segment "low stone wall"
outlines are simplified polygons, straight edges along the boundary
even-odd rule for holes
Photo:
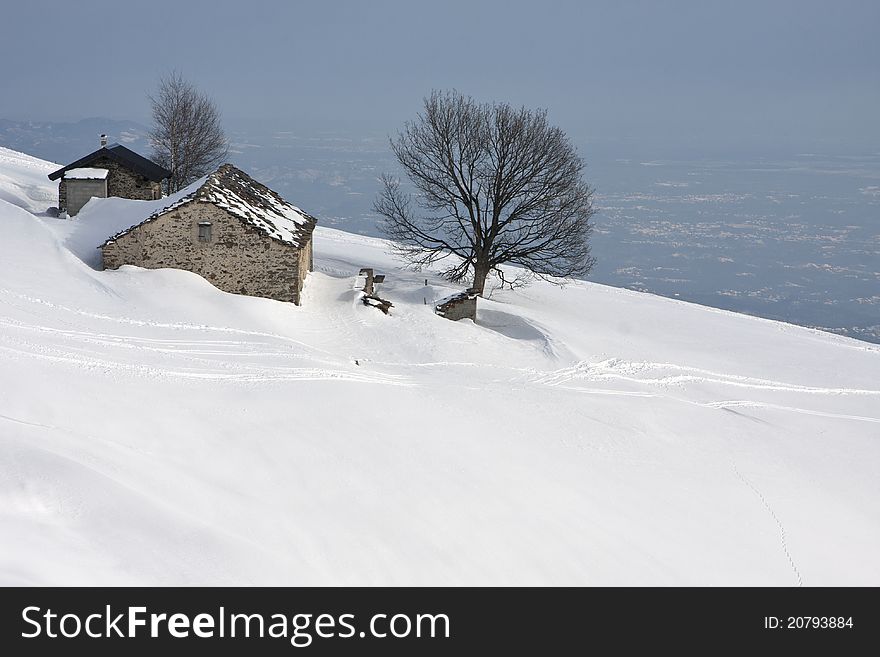
[[[468,290],[467,291],[452,295],[441,300],[435,304],[435,313],[449,320],[456,321],[463,319],[470,319],[476,322],[477,299],[477,295]]]
[[[302,249],[271,239],[214,204],[192,201],[165,213],[102,247],[103,266],[107,269],[115,269],[125,264],[149,268],[179,268],[199,274],[220,289],[232,293],[264,297],[299,304],[301,290],[311,262],[311,241]],[[211,241],[199,241],[199,223],[210,223]]]

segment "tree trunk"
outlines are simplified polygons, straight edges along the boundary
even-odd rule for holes
[[[474,266],[474,279],[471,288],[474,293],[480,296],[483,294],[486,279],[491,269],[488,263],[477,262]]]

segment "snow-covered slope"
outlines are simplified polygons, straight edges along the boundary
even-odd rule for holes
[[[57,185],[48,180],[47,175],[58,169],[59,165],[0,146],[0,199],[35,213],[43,213],[51,206],[57,205]]]
[[[453,290],[434,276],[403,272],[380,240],[317,228],[314,272],[307,281],[303,306],[226,294],[189,272],[131,268],[100,273],[86,263],[135,201],[92,200],[75,222],[39,218],[0,200],[0,581],[7,584],[678,584],[880,585],[880,348],[811,330],[588,283],[559,288],[543,283],[481,302],[478,323],[450,322],[433,315],[430,303]],[[357,302],[353,281],[363,265],[389,275],[380,293],[395,304],[390,317]]]

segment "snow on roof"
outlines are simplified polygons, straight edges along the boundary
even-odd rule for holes
[[[462,301],[476,298],[477,295],[469,290],[454,293],[434,302],[435,307],[439,307],[452,302]]]
[[[65,179],[106,179],[109,172],[107,169],[95,168],[76,168],[74,169],[70,169],[64,172],[63,177]]]
[[[270,237],[286,243],[299,244],[303,235],[303,228],[310,232],[317,220],[283,200],[279,195],[230,164],[224,164],[218,171],[211,175],[197,193],[198,200],[215,204],[248,223],[266,232]]]
[[[217,171],[191,185],[179,195],[175,201],[150,215],[143,221],[128,228],[108,239],[108,242],[118,238],[135,228],[183,205],[193,202],[210,203],[223,209],[272,238],[281,242],[299,247],[303,246],[317,223],[317,219],[287,202],[276,193],[230,164],[224,164]]]

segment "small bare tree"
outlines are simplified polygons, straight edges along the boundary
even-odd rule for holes
[[[209,172],[226,159],[228,152],[228,143],[221,124],[220,113],[211,99],[175,71],[160,78],[156,94],[149,96],[154,124],[149,136],[153,147],[153,159],[159,164],[169,169],[173,173],[168,182],[168,193],[178,191]]]
[[[455,283],[472,274],[472,289],[482,295],[489,272],[496,272],[503,285],[517,286],[525,283],[528,275],[507,279],[499,266],[505,263],[519,265],[536,276],[568,278],[586,275],[595,263],[590,253],[592,189],[582,181],[583,162],[564,133],[547,122],[546,110],[533,111],[501,103],[481,105],[457,92],[433,92],[424,102],[424,111],[390,142],[392,150],[417,193],[405,194],[396,178],[382,176],[383,187],[374,204],[374,210],[383,217],[380,228],[393,244],[392,248],[417,270],[442,260],[448,263],[441,273]]]

